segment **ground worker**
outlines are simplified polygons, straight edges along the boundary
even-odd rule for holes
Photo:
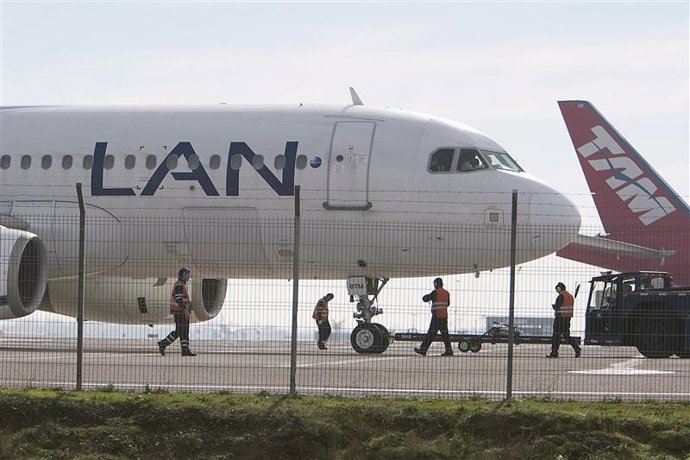
[[[173,285],[170,304],[170,313],[174,315],[176,328],[172,331],[162,340],[158,342],[159,351],[161,355],[165,355],[166,347],[173,343],[179,337],[181,346],[182,356],[197,356],[190,349],[189,328],[191,308],[191,304],[187,289],[187,283],[191,278],[191,273],[190,269],[186,267],[182,267],[178,273],[178,279]]]
[[[420,355],[425,356],[429,347],[438,331],[441,331],[441,336],[445,346],[445,352],[440,356],[453,356],[448,329],[448,307],[450,303],[449,293],[443,287],[443,282],[441,278],[436,278],[433,282],[435,290],[430,293],[422,297],[424,302],[432,301],[431,314],[431,322],[427,334],[419,348],[414,348],[414,351]]]
[[[581,354],[581,349],[576,340],[570,336],[570,325],[573,315],[574,299],[573,295],[568,292],[564,283],[560,282],[554,288],[559,294],[555,302],[552,306],[555,312],[552,341],[551,352],[545,356],[549,358],[558,358],[558,352],[562,335],[573,348],[575,352],[575,357],[579,358]]]
[[[328,317],[329,313],[328,308],[328,304],[334,297],[333,293],[329,293],[319,299],[314,309],[312,317],[316,322],[318,330],[318,340],[317,345],[319,350],[326,350],[327,348],[325,344],[331,333],[331,328]]]

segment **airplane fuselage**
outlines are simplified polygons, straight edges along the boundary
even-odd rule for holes
[[[218,107],[123,108],[55,107],[4,108],[0,110],[0,226],[28,231],[44,241],[48,257],[47,279],[69,279],[77,275],[78,233],[77,183],[82,183],[86,208],[86,265],[88,274],[135,278],[172,276],[182,264],[190,265],[198,278],[292,278],[293,262],[294,189],[299,186],[301,219],[300,274],[306,278],[333,279],[357,275],[371,277],[409,277],[471,272],[507,266],[510,260],[510,227],[512,191],[518,191],[518,263],[542,257],[568,244],[579,230],[580,215],[568,199],[526,172],[491,138],[463,124],[406,111],[363,107]],[[472,157],[474,165],[466,168],[464,157]]]

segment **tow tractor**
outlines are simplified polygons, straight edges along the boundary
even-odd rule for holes
[[[389,278],[382,279],[359,276],[347,278],[347,288],[351,303],[357,298],[356,311],[352,314],[358,324],[352,331],[350,339],[352,347],[359,354],[381,354],[386,350],[391,342],[391,334],[383,325],[371,322],[373,317],[383,313],[383,309],[373,305],[378,295],[389,280]]]
[[[648,358],[667,358],[675,354],[681,358],[690,358],[690,287],[673,287],[669,275],[664,272],[639,271],[619,273],[605,272],[591,279],[590,291],[585,320],[585,343],[604,346],[635,346],[642,355]]]

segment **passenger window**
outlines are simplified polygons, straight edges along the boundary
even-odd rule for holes
[[[274,161],[274,167],[276,170],[280,170],[284,169],[286,161],[286,159],[284,155],[277,155]]]
[[[112,169],[114,166],[114,156],[112,155],[106,155],[104,159],[104,168],[110,170],[108,169]]]
[[[486,168],[486,165],[484,164],[478,151],[471,149],[461,149],[457,166],[457,170],[462,171],[473,171],[473,170]]]
[[[48,155],[45,155],[42,157],[41,164],[42,169],[50,169],[50,168],[52,165],[52,156]]]
[[[166,160],[166,166],[169,170],[173,170],[177,167],[178,161],[178,157],[174,155],[168,155],[167,159]]]
[[[11,163],[11,157],[8,155],[3,155],[0,159],[0,168],[3,169],[7,169],[10,167]]]
[[[230,165],[231,169],[235,170],[239,170],[241,168],[242,162],[242,156],[236,154],[231,157],[230,161]]]
[[[195,154],[191,154],[188,160],[188,165],[190,169],[194,171],[195,170],[199,167],[200,163],[199,157]]]
[[[89,170],[92,168],[93,164],[93,156],[91,155],[86,155],[83,160],[83,168]]]
[[[124,165],[127,170],[132,170],[135,166],[136,161],[136,157],[133,155],[126,155]]]
[[[21,168],[27,170],[25,169],[29,169],[31,166],[32,159],[31,156],[27,155],[23,155],[21,159]]]
[[[429,171],[434,172],[447,172],[451,171],[455,149],[444,148],[438,150],[431,155],[429,166]]]
[[[156,162],[157,160],[155,155],[148,155],[146,158],[146,168],[150,170],[154,169],[156,165]]]
[[[71,168],[73,164],[73,157],[70,155],[64,155],[62,159],[62,165],[63,169],[67,170],[71,169]]]
[[[259,170],[263,167],[264,163],[264,157],[261,155],[255,155],[255,156],[252,161],[252,166],[253,166],[255,170]]]
[[[300,170],[305,169],[307,165],[308,161],[308,159],[306,155],[299,155],[296,160],[296,168]]]
[[[218,155],[212,155],[210,159],[210,163],[209,164],[210,168],[214,170],[219,168],[220,166],[220,156]]]

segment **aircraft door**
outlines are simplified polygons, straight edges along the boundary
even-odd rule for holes
[[[367,210],[372,206],[368,199],[369,171],[373,140],[376,124],[372,122],[339,122],[335,124],[329,157],[327,200],[324,204],[324,208],[332,210]]]

